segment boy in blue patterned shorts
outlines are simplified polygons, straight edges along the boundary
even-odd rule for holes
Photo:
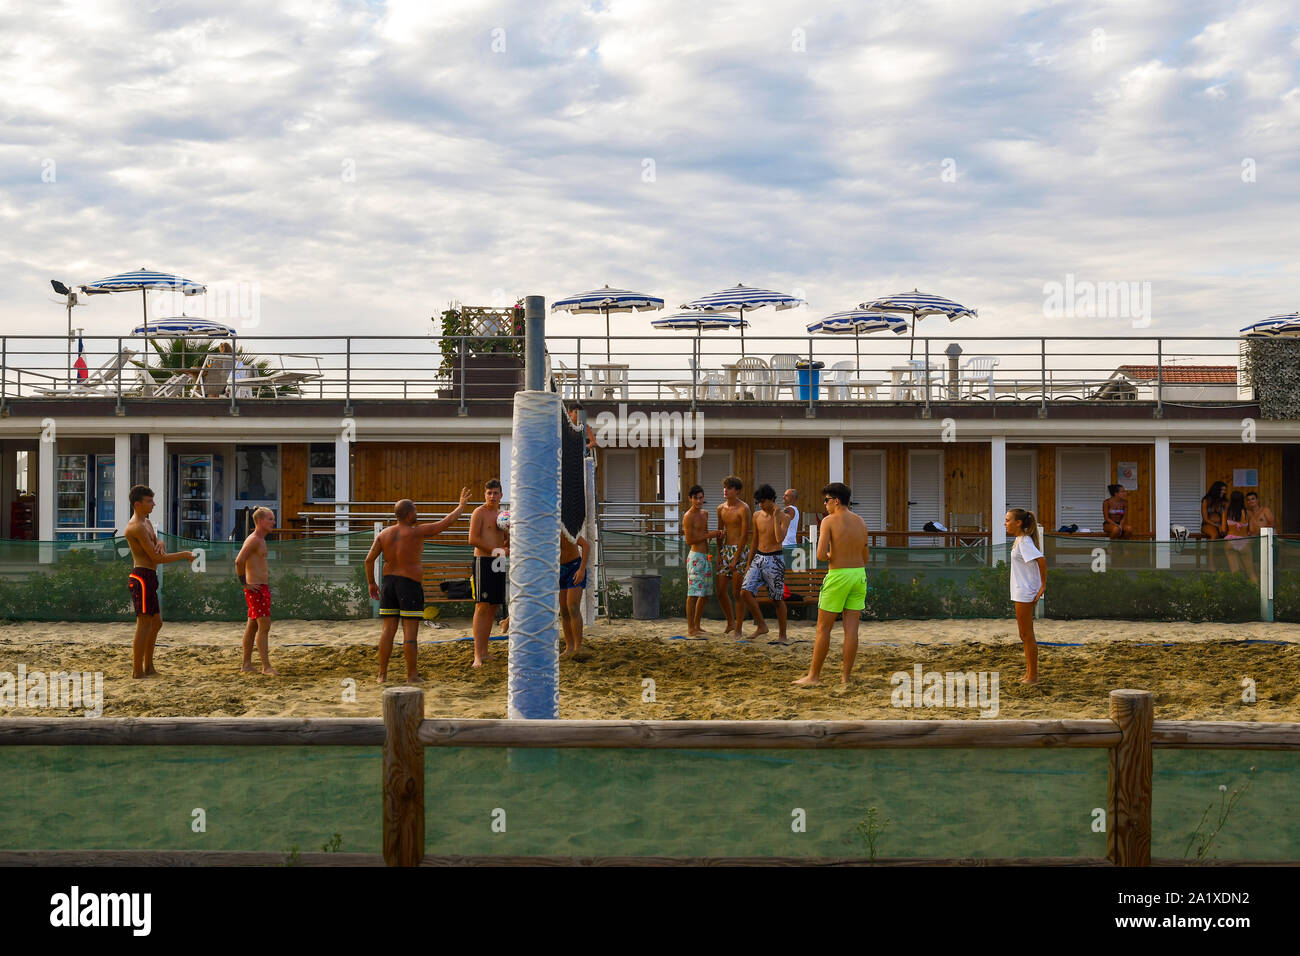
[[[722,531],[708,532],[708,515],[703,509],[705,498],[704,489],[696,483],[689,491],[690,507],[682,517],[682,529],[689,549],[687,576],[688,595],[686,604],[687,620],[686,637],[697,637],[706,634],[700,626],[704,607],[713,587],[713,572],[709,552],[709,541],[720,538]]]
[[[719,548],[717,575],[717,592],[722,611],[727,618],[726,637],[740,637],[741,600],[739,586],[746,555],[746,548],[751,532],[752,519],[750,508],[739,496],[744,486],[739,478],[733,475],[725,478],[722,483],[724,501],[718,506]]]
[[[779,632],[778,639],[772,643],[783,645],[789,644],[786,633],[787,614],[784,598],[784,561],[782,545],[790,519],[784,511],[776,509],[774,488],[765,484],[755,491],[756,508],[753,518],[753,539],[742,587],[744,604],[740,611],[740,625],[747,610],[754,617],[757,627],[752,636],[756,637],[769,632],[756,599],[760,582],[765,585],[770,599],[775,603]]]

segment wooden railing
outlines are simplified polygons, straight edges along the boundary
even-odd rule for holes
[[[1104,748],[1110,751],[1107,806],[1108,860],[1116,866],[1151,865],[1153,749],[1300,750],[1300,723],[1154,721],[1154,695],[1141,690],[1114,690],[1109,695],[1109,719],[782,721],[710,720],[504,720],[424,718],[424,691],[400,686],[383,692],[383,719],[191,718],[0,718],[0,745],[53,745],[366,746],[383,748],[383,859],[389,866],[415,866],[425,859],[425,747],[709,749],[725,750],[780,749],[1030,748]],[[752,859],[751,863],[815,862],[778,859]],[[676,863],[682,861],[650,858],[634,862]],[[1060,862],[1088,865],[1102,861],[1079,859]]]

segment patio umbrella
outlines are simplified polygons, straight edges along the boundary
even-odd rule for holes
[[[723,314],[710,314],[700,311],[676,314],[652,321],[652,327],[659,330],[682,331],[692,331],[696,333],[694,345],[695,359],[692,382],[698,386],[700,333],[706,330],[741,328],[743,337],[743,329],[748,323],[740,317]]]
[[[1245,337],[1257,338],[1282,336],[1293,337],[1300,337],[1300,312],[1288,314],[1273,316],[1242,328],[1239,333]]]
[[[206,286],[175,275],[153,271],[142,267],[138,270],[124,273],[98,280],[80,287],[82,291],[90,295],[122,292],[141,291],[144,327],[148,328],[147,292],[151,290],[169,290],[179,292],[186,296],[196,295],[206,291]],[[145,366],[147,370],[147,353]]]
[[[574,314],[594,314],[603,312],[606,318],[607,334],[607,362],[611,361],[609,336],[610,332],[609,312],[627,312],[660,309],[664,308],[664,299],[620,289],[614,289],[606,285],[602,289],[576,294],[552,303],[551,311],[568,311]]]
[[[861,303],[858,308],[870,311],[910,314],[912,318],[912,345],[909,356],[914,356],[914,335],[916,322],[927,315],[945,315],[951,322],[964,316],[977,317],[978,311],[961,305],[954,301],[937,295],[920,293],[916,289],[913,292],[884,297]]]
[[[807,325],[808,334],[853,335],[855,342],[855,377],[860,376],[860,362],[859,341],[860,335],[886,330],[899,334],[905,333],[908,329],[908,322],[901,317],[880,312],[872,312],[860,309],[855,309],[831,314],[816,322]]]
[[[777,310],[783,310],[807,304],[805,300],[792,295],[738,285],[685,303],[680,308],[710,312],[739,312],[741,321],[741,357],[745,354],[743,329],[745,311],[771,305]]]

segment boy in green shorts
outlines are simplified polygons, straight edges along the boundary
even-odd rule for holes
[[[869,554],[868,531],[862,519],[849,510],[850,488],[836,481],[822,489],[828,516],[819,524],[818,559],[830,565],[822,583],[819,600],[817,630],[811,666],[808,675],[791,682],[802,687],[816,685],[829,649],[831,629],[837,616],[842,614],[844,622],[844,648],[841,683],[847,685],[857,652],[859,619],[865,606],[866,582],[865,567]]]

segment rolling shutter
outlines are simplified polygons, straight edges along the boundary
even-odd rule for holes
[[[604,479],[603,509],[606,516],[605,527],[610,530],[627,531],[637,531],[639,523],[632,517],[618,518],[619,515],[633,516],[639,512],[635,504],[638,500],[637,452],[633,450],[606,450],[602,464]]]
[[[1015,450],[1007,452],[1006,475],[1006,496],[1005,509],[1022,508],[1037,514],[1038,510],[1036,497],[1037,481],[1036,452],[1031,450]],[[992,516],[993,522],[1000,522],[1003,518],[1003,512]]]
[[[933,450],[911,450],[909,455],[908,504],[908,531],[922,531],[927,522],[947,523],[947,516],[944,511],[942,452]],[[924,544],[942,546],[944,539],[935,539]]]
[[[764,450],[755,452],[755,489],[763,484],[769,484],[775,489],[778,505],[780,505],[783,492],[790,487],[790,467],[789,452],[785,450]],[[752,503],[752,495],[748,498]]]
[[[856,450],[850,452],[850,463],[849,486],[851,490],[851,510],[863,519],[870,531],[884,531],[886,526],[885,471],[885,452],[881,450]]]
[[[1058,465],[1056,473],[1057,495],[1057,526],[1077,524],[1079,529],[1102,530],[1102,504],[1107,496],[1108,474],[1108,451],[1104,449],[1087,449],[1063,448],[1058,451]]]
[[[1201,521],[1200,502],[1206,490],[1204,470],[1204,448],[1190,449],[1176,448],[1170,450],[1170,520],[1173,525],[1180,525],[1192,532],[1199,532]],[[1157,538],[1163,538],[1166,529],[1157,529]]]
[[[716,530],[718,526],[716,507],[722,502],[722,480],[732,473],[733,461],[733,453],[729,450],[704,451],[701,457],[699,466],[700,484],[705,492],[705,509],[709,515],[709,530]]]

